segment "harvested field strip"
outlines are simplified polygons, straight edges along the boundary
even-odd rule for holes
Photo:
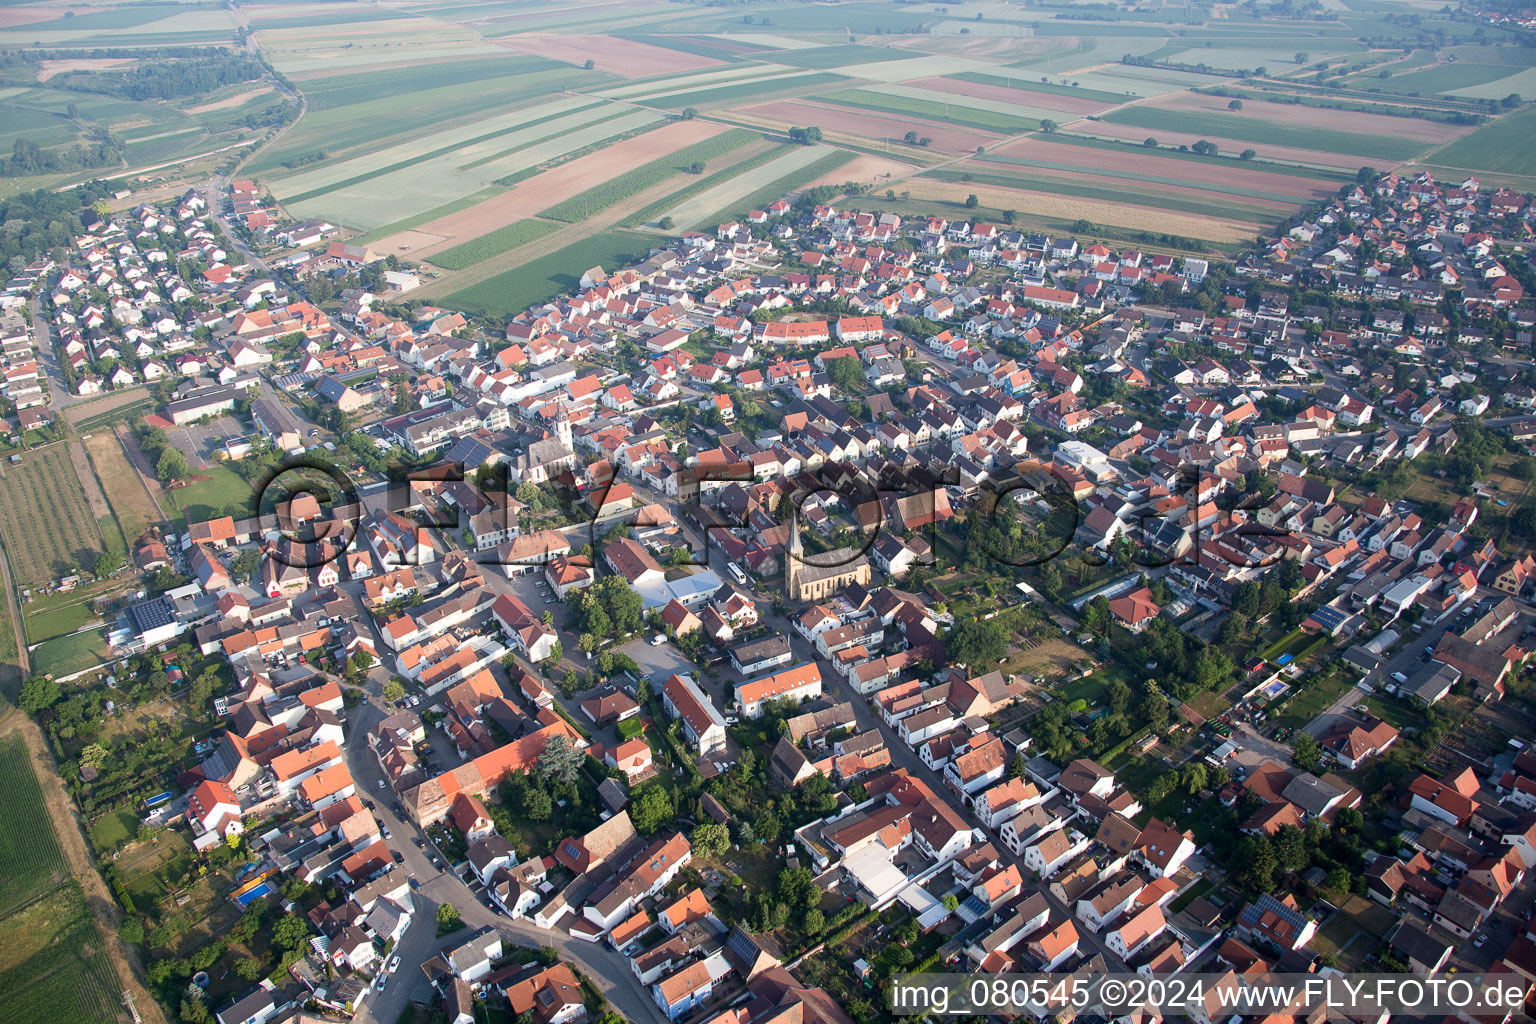
[[[44,804],[41,789],[22,739],[13,734],[0,739],[0,776],[6,783],[0,793],[0,917],[6,916],[56,886],[64,875],[62,856]]]
[[[943,123],[953,124],[1011,135],[1038,130],[1040,118],[1027,119],[1003,113],[962,106],[959,102],[948,104],[928,100],[855,89],[818,96],[819,101],[853,108],[920,117]]]
[[[741,199],[767,184],[774,182],[813,163],[829,151],[829,147],[805,147],[797,145],[784,145],[769,158],[756,161],[751,166],[723,181],[715,182],[656,211],[654,216],[671,216],[679,229],[690,228],[710,217],[734,208]]]
[[[1026,110],[1047,112],[1053,119],[1070,120],[1078,116],[1097,113],[1115,104],[1092,99],[1026,91],[1009,87],[1003,84],[988,84],[943,77],[918,80],[906,85],[924,90],[925,98],[957,102],[986,109],[1013,112]]]
[[[1225,162],[1274,174],[1279,174],[1341,183],[1353,179],[1353,175],[1326,168],[1299,167],[1295,165],[1263,160],[1239,161],[1235,156],[1211,158],[1163,147],[1153,152],[1133,143],[1123,143],[1081,135],[1058,132],[1050,135],[1038,135],[1033,138],[1047,139],[1054,144],[1072,145],[1088,149],[1107,150],[1124,154],[1144,154],[1150,152],[1158,159],[1176,160],[1200,163],[1210,166]]]
[[[526,146],[520,145],[507,149],[503,149],[459,166],[456,170],[467,171],[515,154]],[[588,123],[590,125],[602,124],[622,116],[628,111],[614,104],[611,109],[602,116]],[[541,143],[567,131],[569,127],[562,127],[547,135],[531,140],[529,144]],[[546,118],[528,125],[530,127],[550,119]],[[591,108],[582,107],[578,111],[584,111]]]
[[[1294,192],[1280,193],[1272,189],[1246,188],[1236,185],[1194,182],[1187,178],[1182,178],[1005,156],[998,154],[989,154],[975,161],[978,165],[995,163],[1088,175],[1116,178],[1155,184],[1196,188],[1205,191],[1263,200],[1274,199],[1284,201],[1293,200],[1295,205],[1319,198],[1311,191],[1297,187]]]
[[[310,112],[327,110],[386,97],[424,92],[432,89],[474,82],[488,86],[497,79],[535,71],[563,68],[558,62],[527,56],[505,54],[492,58],[478,58],[394,69],[337,75],[324,78],[305,78],[298,83]]]
[[[625,32],[617,33],[617,37],[694,55],[728,61],[738,61],[742,59],[741,54],[734,49],[711,44],[709,40],[701,38],[644,34],[640,33]]]
[[[1027,92],[1036,92],[1117,104],[1125,102],[1131,98],[1128,94],[1085,88],[1078,88],[1027,81],[1021,77],[1007,77],[979,72],[961,72],[947,77],[962,81],[1005,87]]]
[[[296,203],[358,184],[381,175],[404,169],[422,161],[434,159],[462,149],[551,121],[564,118],[591,109],[599,104],[592,104],[573,111],[557,111],[523,124],[503,128],[459,142],[455,142],[416,156],[412,156],[378,168],[323,186],[285,198],[285,202]],[[472,169],[516,150],[503,151],[486,158],[461,166],[460,170]],[[569,128],[563,128],[552,134],[564,134]],[[594,123],[619,115],[615,113]],[[543,141],[547,136],[533,141]]]
[[[975,129],[924,121],[916,121],[907,116],[882,114],[833,105],[825,105],[798,100],[780,100],[732,110],[733,116],[743,119],[758,119],[774,125],[813,125],[821,128],[829,138],[834,135],[867,139],[872,149],[877,146],[900,147],[902,157],[921,159],[922,154],[930,150],[936,154],[973,153],[978,146],[990,146],[1000,141],[996,134]],[[900,141],[908,130],[931,140],[930,147],[905,146]]]
[[[450,270],[461,270],[541,237],[559,229],[558,225],[544,221],[530,219],[511,224],[431,256],[431,262]]]
[[[493,117],[508,125],[528,120],[527,105],[545,97],[573,108],[584,101],[579,97],[553,97],[561,90],[579,84],[591,85],[594,73],[572,68],[515,75],[493,81],[490,88],[479,88],[471,82],[413,94],[407,104],[395,97],[356,103],[304,116],[277,144],[259,154],[245,170],[255,173],[273,170],[321,150],[329,154],[331,159],[374,155],[380,149],[394,149],[405,140],[414,140],[423,150],[442,145],[444,125],[457,125],[468,137],[484,133]]]
[[[940,112],[940,117],[952,119],[982,117],[994,115],[1018,119],[1028,125],[1028,129],[1037,129],[1042,120],[1071,121],[1077,114],[1044,107],[1029,107],[1011,97],[1001,100],[921,87],[910,84],[891,84],[880,88],[880,94],[895,100],[935,105]],[[939,80],[943,85],[952,86],[956,84]]]
[[[1361,135],[1423,140],[1442,143],[1470,131],[1471,125],[1456,125],[1424,118],[1387,117],[1358,110],[1332,109],[1319,105],[1305,107],[1299,103],[1277,103],[1265,96],[1251,101],[1241,113],[1242,118],[1289,125],[1309,130],[1332,130]],[[1160,100],[1160,109],[1173,109],[1231,117],[1227,110],[1230,100],[1227,96],[1190,92]]]
[[[639,167],[544,210],[541,216],[570,223],[585,220],[601,210],[663,181],[695,163],[701,163],[746,145],[758,137],[755,133],[740,129],[731,129],[723,134],[701,141]]]
[[[344,191],[296,205],[290,209],[299,216],[322,216],[335,222],[364,229],[373,229],[384,215],[396,216],[423,210],[489,186],[510,173],[562,157],[565,153],[606,140],[612,149],[649,134],[649,129],[661,125],[654,112],[636,109],[612,121],[587,125],[551,136],[547,127],[528,130],[529,137],[542,137],[544,141],[526,146],[500,161],[479,166],[474,171],[458,171],[454,166],[477,155],[472,151],[457,151],[429,161],[422,161]],[[482,231],[491,225],[474,225],[474,231]],[[514,220],[534,212],[529,210]]]
[[[1275,121],[1248,118],[1237,114],[1229,115],[1171,110],[1147,106],[1131,106],[1103,115],[1102,121],[1154,131],[1173,131],[1282,146],[1331,152],[1388,160],[1407,160],[1424,151],[1427,145],[1420,141],[1290,125]]]
[[[621,268],[645,256],[653,245],[652,237],[628,231],[608,231],[597,234],[445,297],[442,301],[449,306],[494,315],[512,314],[553,296],[574,289],[584,271],[594,265],[601,265],[610,270]]]
[[[776,54],[774,59],[782,63],[802,68],[827,70],[852,65],[883,62],[909,58],[914,55],[907,51],[891,48],[853,44],[844,44]]]
[[[401,220],[376,228],[354,239],[358,244],[363,244],[418,227],[429,222],[460,212],[486,200],[502,194],[503,188],[492,186],[475,193]]]
[[[721,210],[717,216],[723,219],[744,214],[749,210],[762,208],[776,200],[833,171],[855,158],[853,153],[839,149],[825,154],[808,164],[790,172],[737,199],[733,204]],[[711,216],[705,222],[716,223],[716,216]]]
[[[807,92],[824,86],[847,81],[846,76],[824,72],[768,78],[708,89],[646,97],[635,101],[668,109],[724,103],[734,100],[791,92]]]
[[[1033,177],[1025,181],[1012,176],[945,169],[921,173],[920,177],[933,178],[957,184],[970,183],[1114,202],[1140,202],[1149,207],[1196,214],[1210,213],[1215,199],[1204,200],[1189,196],[1181,197],[1155,191],[1085,184],[1080,180],[1064,180],[1048,177]],[[1230,218],[1244,220],[1256,225],[1270,226],[1279,221],[1291,207],[1275,203],[1278,208],[1264,209],[1224,202],[1220,206],[1222,214]],[[967,175],[962,183],[961,172]]]
[[[659,219],[670,210],[686,201],[753,169],[764,165],[780,153],[789,149],[790,144],[780,144],[776,146],[754,147],[738,161],[714,174],[706,176],[652,203],[624,220],[621,226],[634,227]]]
[[[588,91],[592,94],[615,99],[656,95],[751,79],[791,76],[798,73],[796,69],[776,64],[745,64],[732,67],[700,70],[622,84]]]
[[[470,144],[471,140],[495,138],[507,132],[521,130],[531,122],[540,123],[547,117],[580,116],[580,112],[589,110],[595,105],[580,98],[562,98],[535,108],[481,121],[477,124],[456,125],[434,134],[419,137],[381,148],[363,155],[331,160],[318,165],[308,166],[276,179],[273,184],[274,191],[281,196],[316,193],[345,181],[362,180],[388,166],[394,166],[407,159],[420,160],[430,158],[429,154],[441,154],[446,146],[460,147]]]
[[[1090,200],[1075,200],[1071,197],[1013,189],[1000,189],[966,183],[954,184],[915,177],[907,182],[911,208],[933,212],[934,201],[956,211],[964,210],[965,197],[973,192],[987,211],[1013,209],[1020,213],[1056,220],[1058,229],[1082,219],[1096,226],[1086,234],[1116,237],[1143,245],[1199,251],[1210,248],[1201,242],[1240,242],[1253,239],[1253,226],[1215,216],[1202,216],[1147,208],[1141,205]],[[968,216],[993,220],[994,214],[976,212]],[[1113,236],[1100,229],[1105,225],[1118,229]]]

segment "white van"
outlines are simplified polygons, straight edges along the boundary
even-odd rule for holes
[[[738,585],[744,586],[748,585],[748,579],[746,575],[736,562],[730,562],[726,564],[728,572]]]

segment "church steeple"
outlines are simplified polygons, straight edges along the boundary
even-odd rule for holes
[[[557,439],[569,450],[574,450],[571,422],[566,407],[562,403],[557,414],[555,426]]]
[[[800,537],[798,509],[791,509],[791,532],[785,556],[785,579],[786,601],[799,601],[798,578],[801,570],[803,550]]]

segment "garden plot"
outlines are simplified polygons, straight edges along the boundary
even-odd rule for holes
[[[548,137],[521,150],[472,169],[460,168],[466,152],[454,152],[294,206],[291,210],[298,216],[323,216],[357,228],[374,228],[485,188],[495,180],[597,142],[655,123],[658,115],[650,111],[636,111],[621,117],[563,133],[546,125],[529,130]],[[496,145],[506,147],[508,138],[496,139]]]
[[[810,166],[833,151],[831,146],[800,147],[766,162],[715,187],[686,200],[663,215],[672,217],[678,228],[696,227],[717,216],[727,216],[735,212],[738,204],[744,199],[772,182]]]

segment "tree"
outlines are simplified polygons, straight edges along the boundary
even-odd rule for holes
[[[1293,745],[1293,764],[1307,771],[1312,771],[1318,767],[1321,757],[1321,747],[1316,739],[1303,733],[1298,735]]]
[[[823,912],[817,907],[813,906],[805,911],[802,920],[803,931],[809,936],[819,935],[825,927],[825,918]]]
[[[185,1024],[206,1024],[210,1019],[210,1013],[205,1003],[195,997],[188,995],[183,998],[180,1005],[179,1018]]]
[[[1270,843],[1280,869],[1289,872],[1299,871],[1307,865],[1308,858],[1302,831],[1296,827],[1291,825],[1281,825],[1271,838]]]
[[[729,835],[725,825],[713,822],[706,822],[695,827],[688,837],[695,857],[709,857],[723,852],[729,844]]]
[[[1233,863],[1237,866],[1236,879],[1253,892],[1268,892],[1274,890],[1274,876],[1277,864],[1277,858],[1269,840],[1262,836],[1245,836],[1238,844]]]
[[[594,70],[596,66],[594,59],[587,59],[583,66],[585,70]]]
[[[537,762],[538,772],[541,778],[547,781],[551,780],[568,785],[575,783],[580,775],[586,754],[573,746],[569,738],[563,735],[557,735],[550,740]]]
[[[265,972],[261,962],[255,958],[247,956],[237,960],[233,966],[234,973],[240,978],[248,982],[254,982],[261,978]]]
[[[696,118],[698,113],[697,108],[690,106],[684,108],[681,115],[683,120],[692,120]]]
[[[168,483],[184,479],[187,475],[189,470],[187,461],[185,456],[179,449],[168,447],[161,452],[156,465],[156,475],[161,482]]]
[[[951,912],[955,911],[959,905],[958,897],[952,893],[946,893],[941,902],[944,907]]]
[[[80,752],[78,760],[81,765],[99,769],[106,760],[109,751],[98,743],[92,743],[85,746]]]
[[[444,934],[456,930],[461,926],[460,913],[452,903],[444,903],[439,906],[436,913],[436,918],[438,929],[438,934]]]
[[[119,927],[119,937],[123,942],[134,945],[141,944],[144,940],[145,931],[142,920],[136,917],[130,917]]]
[[[1016,752],[1010,760],[1006,770],[1008,779],[1022,778],[1026,772],[1026,767],[1027,763],[1022,752]]]
[[[1207,773],[1204,765],[1199,762],[1190,762],[1185,764],[1182,770],[1182,777],[1183,787],[1188,794],[1195,796],[1207,786]]]
[[[685,169],[687,174],[700,175],[705,171],[705,163],[702,161],[694,161]]]
[[[946,645],[951,656],[955,661],[968,665],[1000,661],[1007,652],[1007,628],[996,620],[984,621],[974,617],[960,617],[946,637]]]
[[[290,950],[297,949],[307,940],[309,933],[307,922],[296,914],[290,913],[282,916],[272,928],[271,937],[274,944],[283,949]]]
[[[1500,101],[1500,106],[1506,110],[1510,110],[1518,108],[1523,102],[1522,97],[1516,93],[1509,94]]]
[[[540,787],[534,787],[528,789],[524,795],[522,805],[524,813],[531,819],[541,821],[549,819],[553,813],[553,801],[548,791]]]
[[[1002,213],[1002,220],[1007,224],[1011,225],[1015,222],[1016,216],[1016,211],[1012,209],[1005,209]]]
[[[865,381],[863,370],[859,359],[853,355],[827,360],[825,367],[829,381],[843,393],[855,393]]]
[[[397,678],[392,678],[383,685],[383,698],[393,703],[397,702],[404,698],[406,694],[406,689],[403,683]]]
[[[673,228],[675,224],[675,220],[670,216],[663,216],[657,225],[664,230],[669,230]]]
[[[644,835],[650,835],[672,818],[674,812],[670,795],[664,787],[658,784],[652,784],[641,788],[630,809],[630,815],[636,831]]]
[[[1155,149],[1159,145],[1158,140],[1154,137],[1147,137],[1142,144],[1144,148]]]
[[[1300,51],[1295,54],[1294,61],[1298,64],[1305,64],[1309,59],[1309,53],[1305,51]]]
[[[366,674],[375,665],[375,659],[372,653],[364,649],[358,649],[347,661],[347,673],[354,678],[358,678]]]
[[[1214,143],[1203,139],[1198,141],[1190,146],[1191,151],[1199,155],[1206,156],[1214,156],[1218,154],[1218,147]]]
[[[1039,128],[1041,132],[1048,134],[1055,133],[1059,127],[1058,123],[1051,119],[1042,119],[1039,123]]]
[[[1108,630],[1111,620],[1108,598],[1102,594],[1098,594],[1084,608],[1082,620],[1082,625],[1084,629],[1090,632],[1102,635]]]
[[[787,133],[790,140],[806,145],[814,145],[820,142],[822,138],[822,132],[820,128],[815,126],[807,127],[791,127]]]
[[[976,209],[979,205],[979,200],[976,194],[973,193],[968,195],[965,201],[965,205],[967,209]]]
[[[260,569],[260,553],[255,549],[244,549],[237,553],[231,563],[231,570],[236,576],[249,579],[255,575]]]
[[[1139,701],[1137,707],[1137,711],[1140,718],[1155,731],[1159,731],[1166,726],[1169,716],[1169,708],[1167,699],[1155,689],[1148,688]]]
[[[1252,161],[1257,155],[1255,149],[1249,148],[1244,150],[1240,153],[1239,158],[1244,161]]]
[[[1241,100],[1237,99],[1232,99],[1227,106],[1230,111],[1239,111],[1243,109],[1243,104]]]
[[[904,136],[904,140],[907,144],[914,145],[918,144],[919,137],[917,131],[907,131]]]
[[[23,683],[19,695],[19,706],[26,713],[35,715],[55,705],[61,699],[61,686],[53,680],[42,676],[34,676]]]

